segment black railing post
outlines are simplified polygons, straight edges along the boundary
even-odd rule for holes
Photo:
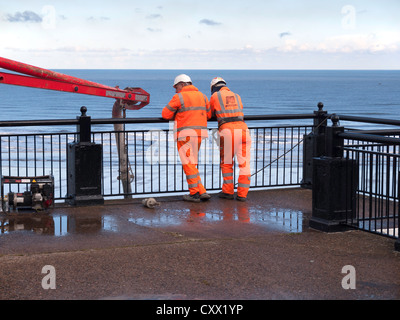
[[[311,189],[312,187],[313,158],[318,157],[324,154],[325,150],[325,133],[327,125],[327,111],[323,110],[324,105],[321,101],[318,105],[318,111],[314,111],[314,121],[313,125],[314,129],[312,133],[304,136],[303,151],[303,179],[301,182],[301,188]]]
[[[325,139],[324,143],[319,147],[324,150],[319,153],[322,155],[333,158],[342,158],[343,156],[344,139],[337,135],[344,132],[344,127],[339,126],[339,117],[335,114],[331,115],[332,127],[326,127],[325,135]]]
[[[67,188],[68,192],[67,203],[78,206],[85,205],[99,205],[104,203],[104,199],[102,193],[102,144],[91,143],[91,117],[86,115],[87,107],[81,107],[81,116],[77,117],[78,122],[77,129],[77,141],[68,144],[68,184]]]
[[[80,110],[82,115],[77,117],[78,122],[79,122],[77,126],[78,139],[77,143],[90,143],[91,141],[91,117],[86,115],[87,109],[87,108],[83,106]]]
[[[337,135],[345,130],[338,125],[339,118],[332,115],[333,127],[326,127],[324,155],[313,159],[312,210],[312,217],[309,223],[310,227],[316,229],[326,232],[334,232],[347,230],[348,226],[345,222],[352,219],[355,212],[356,190],[358,179],[357,165],[355,160],[347,159],[343,159],[343,139]]]
[[[324,105],[322,102],[319,102],[317,106],[319,110],[315,111],[314,112],[315,116],[314,121],[314,127],[318,129],[317,133],[324,133],[325,130],[323,130],[327,127],[327,123],[326,119],[327,115],[327,111],[323,111]]]

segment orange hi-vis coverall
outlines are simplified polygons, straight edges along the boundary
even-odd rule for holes
[[[189,189],[191,195],[198,193],[201,195],[207,192],[202,184],[198,169],[198,153],[203,139],[208,137],[207,126],[207,121],[211,116],[211,111],[208,98],[193,85],[189,85],[182,88],[180,92],[174,95],[170,102],[164,108],[162,112],[162,117],[167,120],[175,120],[174,135],[177,142],[178,151],[188,183]]]
[[[251,139],[248,127],[244,122],[243,105],[240,96],[234,93],[227,87],[222,87],[220,91],[216,92],[211,96],[210,103],[212,115],[216,117],[218,121],[220,140],[220,149],[221,167],[224,183],[223,182],[222,192],[228,194],[234,194],[234,177],[233,159],[236,155],[239,167],[239,173],[237,193],[238,197],[246,198],[250,187],[250,159]]]

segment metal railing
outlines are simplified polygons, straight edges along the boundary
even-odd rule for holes
[[[185,175],[178,154],[172,131],[161,129],[151,130],[129,130],[117,131],[113,130],[91,131],[90,136],[93,143],[102,145],[101,183],[102,195],[110,199],[126,197],[140,197],[151,194],[177,194],[187,192],[188,188]],[[351,217],[347,217],[347,224],[363,230],[391,237],[398,238],[399,220],[400,161],[399,156],[400,130],[381,130],[367,131],[346,129],[336,136],[343,142],[343,158],[355,160],[358,168],[356,181],[350,182],[357,186],[355,211]],[[249,116],[244,119],[249,126],[252,140],[251,157],[251,188],[263,188],[304,186],[304,138],[311,133],[324,137],[328,119],[333,116],[322,111],[322,104],[319,111],[312,114],[286,115]],[[80,131],[74,132],[0,134],[0,172],[2,176],[39,176],[52,174],[55,182],[55,199],[60,202],[70,199],[68,192],[68,146],[79,140]],[[209,137],[202,142],[199,157],[199,169],[202,181],[208,191],[221,190],[223,181],[221,173],[217,129],[209,128]],[[77,120],[17,121],[0,122],[0,127],[55,126],[80,126],[79,116]],[[108,125],[156,124],[168,122],[159,118],[140,118],[138,119],[90,119],[92,127]],[[400,121],[338,115],[340,120],[382,124],[400,125]],[[259,125],[258,120],[268,124],[269,121],[309,119],[312,125],[293,125],[271,126]],[[126,158],[125,169],[121,165],[116,137],[123,138]],[[123,183],[124,177],[130,182],[130,192],[125,191]],[[320,153],[324,149],[320,145],[313,151]],[[234,177],[237,182],[238,169],[235,165]],[[17,186],[6,186],[6,193]],[[320,144],[326,140],[317,138],[315,143]],[[347,190],[349,186],[342,186]]]
[[[149,194],[166,194],[187,192],[188,188],[185,175],[178,154],[172,131],[159,129],[155,130],[95,131],[96,125],[152,123],[166,123],[167,121],[157,118],[140,118],[138,119],[91,119],[92,130],[91,137],[92,142],[103,146],[102,174],[102,195],[107,198],[138,197]],[[298,115],[279,115],[246,117],[252,139],[251,160],[252,175],[251,188],[279,187],[300,185],[302,178],[302,163],[303,159],[302,142],[303,136],[312,131],[312,125],[262,127],[250,125],[256,121],[303,119],[312,119],[314,114],[302,114]],[[3,176],[36,176],[53,174],[55,182],[55,200],[60,201],[68,200],[68,145],[78,140],[78,132],[60,132],[56,133],[6,134],[0,135],[0,171]],[[221,189],[223,180],[220,169],[220,156],[216,129],[209,129],[209,138],[202,142],[199,157],[199,169],[203,184],[210,191]],[[36,126],[79,125],[79,119],[75,120],[15,121],[0,122],[0,127]],[[127,158],[126,168],[122,168],[119,159],[116,139],[122,132]],[[131,186],[131,192],[124,191],[121,174],[126,174]],[[235,179],[237,180],[238,169],[235,165]]]
[[[346,159],[352,159],[356,161],[358,170],[358,181],[352,181],[351,183],[357,183],[357,188],[356,213],[352,217],[348,217],[348,224],[360,229],[398,239],[400,223],[399,219],[400,213],[399,205],[400,165],[400,130],[375,130],[373,131],[347,132],[339,135],[345,140],[344,150]]]

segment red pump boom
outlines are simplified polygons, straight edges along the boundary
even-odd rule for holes
[[[67,92],[107,97],[116,99],[112,111],[113,118],[120,118],[125,117],[125,109],[134,110],[138,110],[149,104],[150,100],[150,94],[140,88],[127,88],[123,90],[89,81],[52,71],[15,61],[0,57],[0,68],[24,74],[22,75],[0,72],[0,83],[14,85]],[[131,194],[131,189],[130,183],[134,177],[131,171],[125,141],[124,124],[114,124],[120,164],[120,175],[119,177],[122,181],[124,190],[126,194]]]
[[[0,57],[0,68],[24,74],[29,76],[24,76],[20,75],[0,72],[0,83],[14,85],[60,91],[99,96],[118,99],[123,101],[126,109],[134,110],[138,110],[149,104],[150,100],[150,94],[140,88],[127,88],[123,91],[117,87],[111,87],[52,71],[15,61]]]

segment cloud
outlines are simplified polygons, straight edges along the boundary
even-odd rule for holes
[[[93,48],[81,46],[65,46],[61,47],[57,47],[37,48],[29,48],[11,47],[7,47],[3,48],[14,52],[23,52],[39,54],[49,54],[58,53],[75,54],[73,53],[82,54],[102,54],[100,55],[107,54],[125,54],[128,52],[132,52],[131,50],[123,47],[117,48],[105,47]]]
[[[155,19],[162,18],[162,15],[158,14],[153,14],[149,15],[145,18],[148,19]]]
[[[32,11],[26,11],[22,12],[17,12],[13,15],[9,14],[6,16],[6,20],[9,22],[26,22],[41,23],[43,19],[42,18],[41,16],[36,13]]]
[[[357,14],[363,14],[368,13],[368,10],[364,10],[366,9],[357,11]]]
[[[289,32],[283,32],[278,35],[280,36],[278,37],[283,38],[287,36],[289,36],[293,35]]]
[[[285,53],[315,52],[326,53],[341,53],[345,54],[354,53],[367,53],[390,52],[395,52],[400,50],[400,33],[383,33],[381,34],[350,34],[333,36],[318,42],[302,42],[292,39],[287,39],[282,45],[277,48],[277,51]]]
[[[150,32],[154,32],[154,33],[158,32],[162,32],[162,29],[147,28],[148,31]]]
[[[86,20],[91,21],[107,21],[111,20],[111,18],[103,16],[101,17],[96,17],[92,16],[90,17]]]
[[[204,24],[210,26],[222,25],[221,24],[221,23],[208,19],[203,19],[199,21],[200,24]]]
[[[321,52],[318,43],[308,45],[292,42],[292,51],[283,52],[278,50],[280,48],[255,48],[250,45],[235,49],[229,48],[218,50],[208,48],[196,49],[160,49],[156,50],[118,47],[100,47],[95,49],[80,46],[27,49],[5,47],[4,49],[11,55],[19,58],[16,60],[51,69],[75,69],[79,68],[88,69],[165,69],[267,69],[344,69],[348,68],[359,69],[393,69],[400,70],[400,65],[397,52],[385,51],[379,52],[385,55],[373,54],[368,51],[358,51],[353,55],[346,52],[333,50]]]

